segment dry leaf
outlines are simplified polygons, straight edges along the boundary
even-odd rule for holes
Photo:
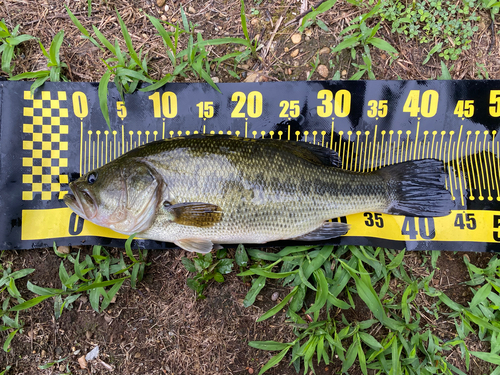
[[[86,369],[87,367],[87,362],[85,358],[85,356],[82,356],[78,358],[78,362],[80,365],[81,369]]]

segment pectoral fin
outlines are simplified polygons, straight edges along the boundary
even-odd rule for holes
[[[198,239],[184,239],[173,242],[178,246],[183,249],[187,251],[205,254],[211,251],[214,245],[210,240]]]
[[[171,213],[173,217],[172,221],[178,224],[183,225],[201,227],[209,227],[219,222],[222,218],[222,211],[219,206],[213,204],[193,202],[170,205],[166,202],[164,202],[165,209]]]
[[[338,237],[345,234],[349,231],[350,227],[349,225],[344,223],[338,222],[324,222],[321,226],[313,231],[297,237],[292,238],[290,239],[301,241],[318,241],[325,240]]]

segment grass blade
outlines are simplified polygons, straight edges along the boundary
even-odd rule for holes
[[[297,286],[293,288],[293,289],[283,300],[283,301],[274,307],[272,308],[263,315],[257,319],[257,322],[263,321],[269,318],[274,315],[281,310],[292,297],[297,293],[298,287],[299,286]]]

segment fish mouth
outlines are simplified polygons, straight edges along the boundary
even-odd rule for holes
[[[87,220],[93,219],[97,214],[97,206],[94,199],[88,191],[80,190],[75,185],[70,184],[71,193],[66,194],[63,199],[66,205],[71,209],[78,215],[83,218]]]

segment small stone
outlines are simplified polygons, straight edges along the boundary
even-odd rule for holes
[[[217,83],[221,82],[220,81],[219,77],[211,77],[213,82],[217,84]]]
[[[168,12],[169,8],[169,6],[167,5],[165,5],[164,10],[166,12]]]
[[[317,68],[318,73],[324,78],[327,78],[328,74],[328,68],[324,65],[320,64]]]
[[[301,34],[297,33],[292,35],[291,39],[294,44],[297,44],[301,42]]]
[[[308,28],[310,29],[306,29],[305,31],[305,35],[309,37],[312,35],[312,29]]]
[[[249,374],[253,374],[254,372],[253,368],[248,368],[248,372]]]
[[[387,56],[386,55],[382,53],[381,55],[381,59],[386,60],[387,58]]]
[[[251,20],[251,25],[252,25],[254,26],[258,24],[259,20],[258,18],[255,18]]]
[[[43,350],[41,352],[41,358],[45,358],[46,356],[46,352],[47,351]]]
[[[294,49],[291,53],[290,55],[293,59],[294,58],[298,55],[299,51],[298,49]]]
[[[57,356],[61,355],[63,351],[61,347],[56,347],[55,349],[55,353]]]
[[[57,249],[59,253],[64,254],[69,254],[70,252],[70,247],[68,246],[58,246],[58,248]]]
[[[271,297],[272,302],[273,301],[276,301],[277,300],[279,296],[279,292],[274,292]]]
[[[305,41],[310,41],[311,38],[308,36],[306,36],[305,39]]]
[[[109,315],[105,314],[107,315],[104,315],[104,319],[107,323],[111,323],[113,320],[113,318]]]
[[[329,54],[330,52],[330,48],[328,47],[324,47],[320,49],[319,54]]]
[[[167,19],[166,15],[161,15],[161,19],[162,21],[166,21]]]
[[[79,301],[83,303],[87,303],[88,302],[88,298],[87,295],[83,294],[78,298]]]
[[[189,7],[188,9],[189,13],[195,14],[193,13],[196,13],[196,11],[194,7],[190,6]]]
[[[240,68],[247,70],[249,69],[249,65],[248,64],[244,64],[240,66],[242,67]]]
[[[287,47],[285,47],[284,50],[285,53],[289,51],[289,48]]]
[[[157,0],[156,2],[158,7],[163,7],[165,5],[166,1],[167,0]]]
[[[136,358],[140,358],[141,357],[141,353],[140,352],[136,352],[134,356]]]
[[[65,365],[64,364],[60,364],[59,367],[59,371],[63,372],[65,369]]]
[[[346,70],[342,70],[341,75],[343,76],[341,77],[346,77],[347,75],[347,71]]]

